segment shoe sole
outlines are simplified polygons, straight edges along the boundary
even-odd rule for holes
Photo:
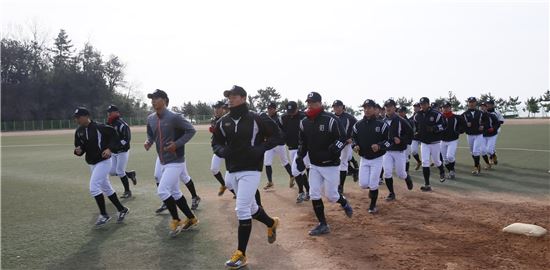
[[[247,266],[247,263],[242,264],[241,266],[235,267],[227,266],[226,264],[226,268],[229,269],[233,270],[240,269]]]
[[[199,222],[199,220],[197,220],[197,222],[191,225],[187,228],[182,228],[181,230],[183,231],[187,231],[194,228],[198,226]]]
[[[309,234],[311,236],[319,236],[321,235],[328,234],[330,233],[330,229],[329,231],[324,231],[320,233],[312,234],[310,230]]]

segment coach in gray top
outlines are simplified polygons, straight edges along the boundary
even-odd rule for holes
[[[196,132],[193,126],[180,115],[167,110],[168,96],[164,91],[158,89],[147,96],[152,100],[152,105],[155,112],[148,116],[147,123],[147,140],[144,144],[145,149],[149,150],[154,141],[158,155],[163,168],[158,187],[158,195],[165,204],[169,211],[173,219],[170,223],[170,234],[173,238],[180,232],[198,224],[198,220],[192,212],[179,188],[179,177],[185,170],[184,145],[193,137]],[[181,209],[187,218],[185,221],[180,220],[178,214],[177,207]]]

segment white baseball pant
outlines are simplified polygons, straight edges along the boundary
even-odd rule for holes
[[[383,157],[384,178],[391,178],[394,167],[398,177],[402,179],[407,179],[406,165],[407,157],[406,150],[402,151],[387,151]]]
[[[416,140],[412,140],[411,145],[411,154],[414,155],[419,154],[418,148],[419,150],[420,141]]]
[[[264,153],[264,166],[270,166],[272,165],[274,156],[276,155],[278,156],[283,167],[289,164],[288,158],[286,153],[286,149],[284,145],[279,145],[269,150]]]
[[[340,164],[340,171],[348,171],[348,164],[352,157],[352,149],[351,144],[347,144],[342,150],[341,152],[340,159],[341,163]]]
[[[154,174],[154,178],[158,184],[160,180],[165,166],[160,163],[160,159],[157,157],[155,165]],[[186,162],[183,163],[183,169],[180,175],[179,179],[185,184],[186,184],[191,180],[191,176],[189,174],[186,166]]]
[[[290,156],[292,161],[291,168],[292,176],[295,177],[299,175],[302,175],[306,173],[306,170],[302,171],[298,171],[296,161],[297,154],[297,150],[289,150]],[[307,154],[303,159],[306,169],[309,168],[310,168],[311,164],[310,163],[309,157]]]
[[[93,165],[90,165],[91,176],[90,179],[90,194],[94,197],[99,195],[103,193],[108,196],[110,196],[115,192],[109,180],[109,173],[111,166],[111,160],[107,159]]]
[[[222,163],[226,160],[214,154],[213,155],[211,162],[211,166],[210,169],[213,175],[219,174]]]
[[[382,170],[383,164],[383,158],[382,156],[371,160],[361,157],[358,176],[359,178],[359,186],[363,189],[377,190],[379,186],[380,178],[380,174]]]
[[[320,200],[324,189],[324,194],[328,201],[332,202],[336,202],[341,197],[338,191],[339,179],[339,166],[334,166],[322,167],[316,166],[312,164],[310,168],[309,179],[310,191],[309,191],[311,200]]]
[[[448,164],[454,162],[455,162],[456,150],[457,150],[458,142],[458,138],[457,140],[451,141],[441,141],[441,153],[443,158],[444,164]]]
[[[496,136],[487,137],[483,137],[485,143],[485,147],[483,147],[482,152],[483,155],[493,155],[495,152],[496,148],[496,144],[497,136],[495,135]]]
[[[126,175],[126,171],[125,171],[127,166],[129,155],[129,151],[125,152],[117,153],[115,153],[111,155],[111,160],[112,162],[110,171],[110,175],[113,176],[117,175],[115,176],[123,177]]]
[[[240,171],[242,172],[226,173],[226,183],[228,182],[232,183],[230,185],[233,189],[237,196],[236,199],[236,209],[235,207],[237,218],[240,220],[244,220],[251,219],[253,214],[257,213],[259,207],[255,199],[255,195],[260,183],[261,176],[261,172],[257,171]]]
[[[182,196],[180,189],[180,185],[179,183],[180,177],[183,172],[184,168],[184,163],[170,163],[168,164],[162,165],[162,172],[159,184],[157,191],[159,198],[163,201],[167,199],[171,196],[176,200],[180,199]]]
[[[430,161],[430,157],[436,167],[438,167],[442,165],[440,158],[441,149],[439,141],[430,144],[422,143],[421,144],[421,153],[422,167],[430,167],[431,163]]]
[[[467,138],[471,154],[474,156],[480,156],[482,152],[482,149],[484,144],[484,140],[482,135],[481,134],[479,135],[467,135]]]

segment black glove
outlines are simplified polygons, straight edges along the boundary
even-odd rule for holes
[[[303,158],[297,157],[295,161],[296,162],[297,170],[300,172],[304,171],[306,169],[305,164],[303,160]]]
[[[329,151],[335,154],[340,154],[340,153],[345,146],[346,145],[342,142],[338,140],[337,139],[334,143],[329,146]]]
[[[225,158],[229,155],[230,151],[228,147],[219,145],[215,145],[211,148],[213,148],[213,151],[217,156],[221,158]]]

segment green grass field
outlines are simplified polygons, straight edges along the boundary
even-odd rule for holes
[[[168,215],[155,216],[153,212],[159,204],[152,175],[156,154],[152,151],[146,153],[141,144],[145,138],[145,133],[135,133],[128,168],[138,172],[138,185],[132,187],[135,198],[124,203],[132,210],[125,224],[118,225],[114,222],[101,229],[93,229],[92,225],[97,215],[97,208],[88,191],[89,170],[83,159],[72,155],[72,135],[2,136],[1,193],[2,269],[174,269],[219,269],[235,247],[233,242],[223,241],[218,235],[221,230],[235,232],[236,226],[233,201],[228,194],[219,200],[215,195],[218,185],[211,175],[209,169],[212,154],[209,143],[209,134],[205,131],[200,131],[187,147],[188,168],[200,194],[207,198],[200,207],[198,214],[201,219],[200,229],[180,235],[177,239],[170,239],[167,235]],[[484,173],[482,177],[474,177],[470,175],[472,161],[463,135],[457,152],[457,166],[458,180],[441,184],[434,179],[434,188],[444,188],[460,192],[497,192],[524,196],[548,198],[550,187],[550,141],[548,124],[531,126],[504,126],[497,145],[499,164],[496,170]],[[119,178],[111,177],[111,181],[120,196],[122,188]],[[275,177],[287,178],[281,166],[274,166]],[[414,181],[421,184],[421,172],[412,171]],[[114,207],[107,201],[109,213],[116,213]],[[253,230],[253,237],[260,237],[260,230]],[[287,269],[300,268],[289,263]],[[184,193],[189,198],[187,190],[182,186]],[[356,188],[349,184],[347,189]]]

